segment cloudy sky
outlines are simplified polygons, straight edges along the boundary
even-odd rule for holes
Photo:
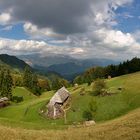
[[[140,57],[140,0],[0,0],[0,53],[5,53],[17,55],[21,54],[40,53],[43,55],[47,55],[52,53],[57,54],[63,54],[68,55],[79,58],[92,58],[96,57],[100,58],[121,59],[129,59],[135,56]]]

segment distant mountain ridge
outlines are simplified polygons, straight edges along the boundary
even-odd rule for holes
[[[13,56],[6,54],[0,54],[0,62],[1,64],[5,64],[13,68],[17,68],[21,70],[22,70],[28,65],[30,67],[29,65],[22,60],[21,60],[15,56]]]
[[[18,73],[19,75],[23,73],[21,72],[23,72],[25,67],[27,66],[31,68],[30,69],[38,74],[39,76],[39,77],[43,78],[41,77],[46,78],[46,76],[49,80],[53,80],[57,78],[61,79],[62,77],[58,74],[54,72],[48,72],[44,74],[42,71],[44,70],[40,69],[42,70],[39,69],[40,67],[36,69],[32,67],[22,60],[21,60],[15,56],[13,56],[6,54],[0,54],[0,66],[3,67],[10,69],[13,74],[17,74]],[[46,69],[45,70],[46,72]]]
[[[95,65],[105,66],[109,64],[113,64],[118,62],[116,61],[114,61],[109,59],[99,58],[83,59],[78,59],[71,57],[67,55],[63,55],[49,54],[46,56],[44,56],[38,53],[34,53],[36,54],[20,55],[17,56],[17,57],[22,60],[23,60],[29,64],[33,66],[49,67],[50,66],[59,64],[74,63],[80,65],[88,66],[91,65],[92,67],[93,63]]]
[[[73,78],[76,78],[74,77],[82,73],[86,70],[92,67],[97,66],[106,66],[110,64],[116,64],[119,62],[115,62],[110,60],[104,59],[105,60],[100,59],[96,59],[92,60],[93,59],[89,59],[85,60],[78,60],[74,62],[72,62],[61,64],[55,64],[50,66],[45,69],[48,71],[55,72],[59,74],[65,78],[69,80],[73,80]]]
[[[16,56],[19,58],[23,60],[34,68],[44,73],[46,73],[53,72],[58,74],[69,80],[73,80],[75,77],[83,72],[87,69],[96,66],[106,66],[112,64],[118,64],[118,62],[116,61],[111,60],[107,59],[94,58],[92,59],[85,59],[85,60],[73,58],[69,56],[65,55],[60,55],[52,54],[52,55],[50,54],[46,56],[42,56],[41,54],[37,53],[36,54],[24,55]]]
[[[55,54],[50,55],[50,54],[46,56],[42,56],[41,54],[37,53],[36,54],[24,55],[19,55],[17,56],[18,58],[23,60],[28,63],[28,64],[33,66],[33,67],[35,66],[48,67],[55,64],[62,64],[71,62],[75,62],[73,61],[77,60],[69,56],[63,55],[53,55]]]

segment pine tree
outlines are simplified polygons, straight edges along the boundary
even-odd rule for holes
[[[38,85],[38,79],[36,74],[33,74],[32,77],[32,87],[37,87]]]
[[[33,74],[32,77],[32,85],[31,89],[34,94],[36,95],[40,95],[41,94],[40,89],[38,82],[38,79],[36,74]]]
[[[1,68],[0,73],[0,93],[1,93],[3,80],[4,76],[4,72]],[[0,94],[0,95],[1,95],[2,94]]]
[[[40,95],[41,93],[40,92],[40,88],[38,83],[38,79],[36,74],[32,72],[29,66],[26,66],[24,71],[23,78],[23,85],[33,92],[35,95]]]
[[[24,71],[23,78],[23,85],[28,88],[32,88],[32,72],[29,66],[26,66]]]
[[[52,81],[52,89],[56,90],[60,89],[63,85],[61,82],[61,79],[57,77]]]
[[[7,90],[7,95],[6,98],[7,96],[10,100],[12,97],[12,90],[13,82],[12,78],[10,74],[10,72],[11,71],[7,70],[5,76],[6,81],[7,79],[7,88],[6,86]]]
[[[12,97],[12,90],[13,82],[12,78],[10,74],[10,71],[9,70],[5,70],[4,73],[3,71],[1,76],[2,76],[1,90],[1,96],[4,97],[8,97],[10,100]]]

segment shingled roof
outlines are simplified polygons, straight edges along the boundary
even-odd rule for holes
[[[46,114],[49,118],[53,119],[60,118],[63,116],[64,116],[64,112],[63,107],[68,104],[68,102],[70,98],[70,94],[68,90],[64,87],[62,87],[62,88],[58,90],[50,100],[50,101],[47,106],[47,114]]]
[[[69,91],[64,87],[60,88],[62,89],[59,89],[51,99],[49,103],[49,105],[54,105],[56,103],[63,103],[70,95]]]

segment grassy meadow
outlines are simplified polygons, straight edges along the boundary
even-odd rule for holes
[[[106,80],[108,89],[113,95],[109,96],[101,97],[91,95],[92,87],[86,84],[80,85],[76,88],[72,87],[68,89],[71,93],[72,99],[70,109],[66,112],[67,123],[65,124],[63,119],[52,120],[45,118],[38,113],[40,108],[46,104],[53,95],[55,91],[44,92],[39,98],[35,96],[23,87],[17,87],[13,89],[13,95],[23,96],[24,100],[23,102],[17,104],[13,103],[9,106],[5,108],[0,109],[0,132],[1,130],[0,136],[6,131],[11,139],[17,138],[18,139],[27,139],[28,136],[31,139],[36,139],[40,134],[42,140],[46,137],[53,139],[59,139],[57,136],[59,135],[62,140],[69,135],[69,139],[75,137],[75,138],[80,137],[79,139],[82,139],[82,136],[88,139],[92,139],[92,136],[99,139],[103,137],[107,138],[107,137],[111,139],[115,133],[116,140],[118,136],[118,138],[123,138],[125,135],[128,136],[132,134],[132,132],[136,134],[134,137],[138,136],[138,132],[140,129],[140,125],[138,126],[140,118],[140,109],[136,109],[140,107],[140,92],[139,88],[140,82],[140,72],[131,74]],[[83,114],[84,111],[88,110],[89,104],[94,98],[97,104],[97,110],[93,116],[94,121],[95,120],[96,124],[95,126],[86,128],[72,128],[77,127],[73,125],[73,123],[80,123],[84,121]],[[120,135],[119,132],[121,129],[124,134]],[[79,94],[83,91],[84,95]],[[122,90],[118,90],[121,86]],[[121,128],[118,131],[117,127]]]
[[[64,130],[30,130],[19,128],[13,128],[5,126],[1,126],[0,124],[0,139],[3,140],[139,140],[140,138],[140,109],[136,109],[136,110],[129,112],[128,114],[113,120],[102,123],[96,124],[95,126],[85,127],[70,127]]]

